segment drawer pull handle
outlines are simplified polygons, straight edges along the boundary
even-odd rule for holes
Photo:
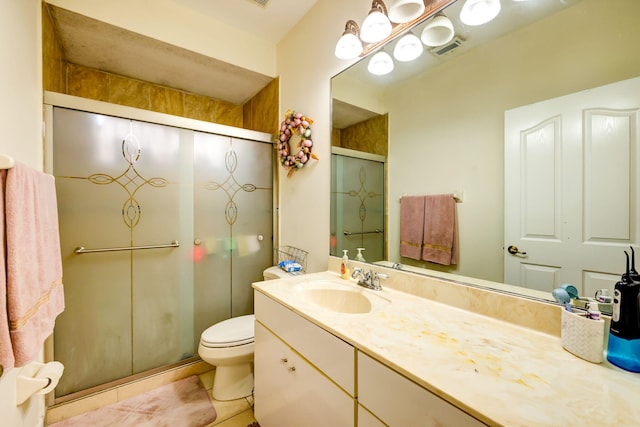
[[[290,372],[294,372],[296,370],[295,367],[296,366],[292,366],[288,368],[289,373]]]
[[[279,361],[283,364],[285,364],[289,361],[288,360],[287,358],[283,358]]]

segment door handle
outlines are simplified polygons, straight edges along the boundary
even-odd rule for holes
[[[526,255],[527,253],[523,251],[524,252],[518,251],[520,250],[516,247],[518,246],[510,245],[507,249],[508,252],[513,255]]]

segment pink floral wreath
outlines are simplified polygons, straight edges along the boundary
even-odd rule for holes
[[[313,120],[301,114],[291,110],[287,110],[285,114],[285,119],[281,122],[279,134],[277,142],[277,149],[281,165],[288,170],[287,176],[290,177],[296,169],[300,169],[312,158],[318,161],[318,157],[312,153],[313,142],[311,139],[311,130],[310,126],[313,122]],[[290,140],[294,137],[298,142],[292,151]]]

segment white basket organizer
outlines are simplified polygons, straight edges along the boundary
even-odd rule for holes
[[[583,315],[562,310],[561,325],[561,341],[563,348],[581,358],[594,363],[601,363],[603,358],[605,322],[601,319],[590,319]]]

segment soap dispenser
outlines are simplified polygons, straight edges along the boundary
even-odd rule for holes
[[[344,248],[340,269],[340,274],[342,279],[348,280],[350,277],[351,271],[350,273],[350,268],[348,254],[348,250]]]
[[[365,248],[357,248],[358,253],[357,254],[355,259],[358,261],[362,262],[366,262],[366,261],[363,255],[362,256],[362,252],[363,250],[364,252]]]
[[[640,372],[640,282],[633,279],[638,278],[637,273],[633,274],[636,268],[630,269],[628,254],[625,250],[626,260],[626,271],[622,276],[621,280],[615,284],[613,302],[613,313],[610,328],[607,355],[607,360],[620,368],[633,372]]]

